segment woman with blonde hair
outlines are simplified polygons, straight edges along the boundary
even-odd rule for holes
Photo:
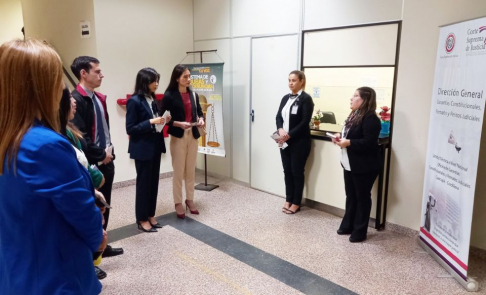
[[[276,117],[276,125],[280,139],[276,140],[281,144],[287,144],[288,146],[280,150],[281,158],[284,171],[284,177],[286,192],[286,201],[281,211],[287,214],[294,214],[300,211],[305,179],[304,171],[306,162],[311,150],[311,141],[309,123],[311,119],[314,107],[312,97],[304,91],[306,80],[304,72],[296,70],[289,73],[288,80],[289,93],[283,96]]]
[[[0,208],[0,294],[97,294],[101,292],[101,285],[97,279],[93,268],[92,255],[99,247],[103,238],[102,219],[99,209],[95,206],[93,186],[88,172],[77,160],[75,152],[69,142],[59,134],[60,128],[58,112],[63,85],[61,61],[55,50],[43,42],[35,40],[14,40],[0,45],[0,139]]]

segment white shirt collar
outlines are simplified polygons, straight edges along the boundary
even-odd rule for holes
[[[94,94],[95,93],[87,89],[82,86],[81,87],[86,93],[90,98],[92,98]]]
[[[303,91],[302,88],[301,90],[299,90],[298,94],[297,92],[297,97],[299,97]],[[289,93],[289,95],[292,95],[292,93]]]

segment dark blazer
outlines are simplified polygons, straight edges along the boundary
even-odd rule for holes
[[[77,161],[76,154],[71,144],[61,135],[37,122],[33,127],[29,129],[22,139],[16,160],[16,174],[13,169],[13,162],[9,165],[1,163],[4,167],[8,167],[0,177],[0,294],[100,294],[101,286],[93,270],[92,253],[97,250],[103,238],[102,217],[99,210],[95,205],[93,185],[88,171]]]
[[[312,115],[314,108],[314,104],[311,96],[305,92],[303,90],[301,94],[294,103],[294,105],[298,106],[297,114],[289,114],[289,130],[286,130],[290,137],[287,142],[290,144],[295,141],[302,139],[308,139],[310,142],[310,128],[309,126]],[[276,117],[276,121],[277,129],[283,128],[283,118],[281,114],[281,111],[288,101],[290,95],[288,94],[282,98]]]
[[[82,87],[78,84],[75,90],[72,91],[72,95],[76,102],[76,112],[72,122],[82,133],[88,147],[85,153],[90,164],[96,164],[104,160],[106,156],[105,150],[97,146],[95,142],[95,124],[94,107],[92,99],[87,94]],[[106,105],[106,96],[98,92],[94,92],[100,100],[103,107],[105,118],[109,129],[109,118]],[[115,160],[114,149],[112,154]]]
[[[171,112],[172,120],[168,124],[169,126],[168,133],[176,137],[181,138],[183,137],[184,132],[183,128],[172,126],[175,121],[185,122],[185,113],[184,106],[181,94],[178,90],[169,90],[164,93],[164,97],[162,101],[161,112],[162,114],[167,110]],[[195,104],[194,99],[193,93],[189,88],[188,90],[190,94],[192,109],[192,122],[196,122],[198,117],[203,117],[203,113],[199,101],[199,97],[196,92],[196,98],[197,104]],[[192,132],[195,139],[199,139],[200,135],[197,127],[192,127]]]
[[[381,158],[379,154],[378,141],[379,135],[381,128],[381,123],[375,112],[371,112],[365,115],[361,123],[355,126],[352,126],[349,130],[346,138],[350,140],[351,145],[347,147],[347,152],[352,173],[360,173],[375,172],[380,169]]]
[[[130,98],[127,103],[126,124],[126,133],[130,136],[128,152],[130,153],[130,158],[142,161],[147,161],[152,159],[156,153],[165,153],[166,149],[163,134],[156,132],[154,124],[150,124],[150,119],[153,119],[152,106],[149,105],[146,99],[143,95],[135,95]],[[154,101],[153,107],[155,115],[160,115],[157,107]],[[157,142],[163,143],[157,145]]]

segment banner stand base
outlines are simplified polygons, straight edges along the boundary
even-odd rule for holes
[[[207,184],[201,183],[197,185],[196,184],[195,189],[198,190],[207,191],[211,191],[216,188],[220,186],[219,185]]]
[[[479,288],[479,285],[477,281],[472,278],[468,277],[467,276],[467,281],[466,281],[460,276],[440,257],[427,245],[419,238],[418,239],[418,244],[430,255],[445,269],[449,272],[454,279],[469,292],[477,292]]]

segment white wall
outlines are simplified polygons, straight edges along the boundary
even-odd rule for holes
[[[303,0],[304,15],[302,21],[304,30],[399,20],[403,18],[403,23],[397,91],[395,106],[395,119],[389,190],[388,221],[399,225],[418,230],[420,218],[427,135],[430,107],[430,96],[432,90],[439,25],[481,16],[486,10],[486,2],[479,0],[462,1],[446,0],[423,1],[417,0],[345,0],[341,1],[325,0]],[[195,18],[195,27],[205,24],[206,30],[198,34],[196,39],[221,38],[230,40],[232,67],[232,111],[233,123],[232,156],[232,178],[249,183],[250,164],[249,160],[249,118],[247,114],[249,107],[250,38],[238,38],[249,35],[256,36],[299,32],[299,27],[295,23],[300,22],[300,1],[285,2],[274,0],[249,1],[237,0],[199,1],[195,7],[195,15],[201,14],[205,11],[218,11],[221,15],[215,15],[217,24],[224,24],[224,28],[213,26],[201,21],[199,16]],[[482,216],[486,206],[486,202],[476,198],[472,242],[475,246],[486,248],[486,230]],[[486,191],[486,182],[481,182],[481,177],[486,175],[486,165],[481,166],[478,175],[477,196],[485,195]],[[307,189],[310,198],[318,199],[317,192]],[[335,207],[342,207],[343,203],[333,199]],[[316,162],[308,167],[316,171]],[[308,183],[318,181],[310,176]],[[323,155],[314,155],[315,160]],[[486,159],[486,152],[482,152],[482,156]],[[226,27],[230,28],[230,38]],[[334,175],[328,175],[329,179],[333,179]],[[344,187],[338,188],[344,192]],[[228,17],[227,10],[231,11]]]
[[[231,33],[230,30],[230,1],[226,0],[194,0],[194,40],[201,40],[217,38],[229,38]]]
[[[233,124],[232,133],[232,177],[237,180],[246,183],[250,183],[250,148],[249,144],[250,132],[250,77],[250,55],[251,47],[250,38],[240,38],[232,40],[232,54],[233,58],[232,77],[232,120]]]
[[[401,19],[403,12],[403,25],[394,119],[395,119],[389,193],[388,222],[415,229],[419,228],[429,116],[439,26],[484,15],[486,4],[483,0],[456,1],[452,0],[370,0],[365,2],[357,0],[336,1],[328,0],[259,0],[163,0],[142,0],[135,2],[128,0],[106,0],[88,1],[22,0],[26,35],[46,39],[56,48],[67,66],[77,55],[93,55],[99,58],[106,77],[101,90],[108,95],[113,140],[117,148],[117,169],[115,181],[135,179],[135,169],[126,152],[128,143],[125,131],[125,110],[116,105],[116,99],[132,92],[136,73],[141,67],[152,66],[161,73],[160,93],[164,90],[173,67],[192,49],[216,49],[225,61],[225,134],[229,157],[225,159],[208,158],[210,171],[249,183],[250,165],[249,127],[250,85],[250,36],[297,33],[301,23],[308,29],[331,27]],[[482,181],[486,173],[486,151],[483,144],[479,171],[473,225],[472,245],[486,249],[486,230],[483,213],[486,208],[486,200],[480,197],[486,193],[486,182]],[[91,39],[80,39],[79,21],[90,21],[93,29]],[[171,171],[170,155],[164,155],[160,172]],[[304,7],[304,19],[300,19]]]
[[[397,90],[394,119],[393,150],[390,175],[389,200],[387,218],[389,222],[415,229],[419,229],[425,167],[425,158],[427,147],[428,129],[435,64],[439,32],[439,26],[473,18],[483,16],[486,9],[486,2],[481,0],[458,1],[452,0],[433,0],[428,1],[412,0],[405,0],[404,7]],[[482,178],[486,175],[486,166],[479,167],[473,225],[472,244],[482,248],[486,248],[486,228],[482,217],[486,204],[482,197],[486,192],[486,185]]]
[[[196,0],[194,4],[194,37],[196,50],[213,49],[218,49],[218,53],[225,61],[224,104],[225,136],[228,157],[224,159],[216,157],[208,157],[208,171],[221,175],[231,177],[242,182],[249,183],[250,169],[250,116],[250,36],[299,33],[300,15],[302,1],[288,0],[281,1],[267,0]],[[199,156],[198,168],[203,168],[203,163]],[[204,56],[205,60],[211,58],[217,61],[217,57]]]
[[[403,0],[342,0],[338,1],[332,0],[305,0],[305,8],[304,29],[307,30],[354,25],[360,24],[381,22],[397,20],[401,19],[402,8]]]
[[[101,67],[105,77],[100,91],[108,95],[108,108],[110,115],[110,125],[112,140],[117,151],[115,182],[134,179],[136,175],[134,161],[129,159],[128,148],[128,139],[125,127],[126,108],[117,105],[116,100],[134,92],[136,73],[144,67],[154,67],[161,75],[159,88],[157,93],[164,93],[169,81],[173,67],[185,57],[187,51],[193,51],[193,13],[191,0],[142,0],[138,1],[126,0],[95,0],[94,5],[97,40],[97,56],[101,63]],[[169,150],[170,138],[166,139],[167,154],[162,156],[161,173],[172,171],[171,159]]]
[[[129,0],[99,0],[95,1],[55,0],[22,0],[25,26],[27,36],[45,39],[55,47],[69,72],[71,63],[75,57],[82,55],[90,55],[98,58],[105,77],[99,90],[108,96],[107,106],[110,117],[110,129],[117,156],[115,182],[137,178],[133,161],[128,158],[128,138],[125,128],[125,119],[126,109],[117,105],[116,100],[133,92],[137,71],[144,67],[153,67],[162,75],[158,93],[163,93],[168,83],[173,67],[183,59],[187,51],[193,51],[193,12],[191,0],[141,0],[136,2]],[[80,21],[91,21],[91,38],[80,38]],[[161,173],[172,171],[170,152],[162,156]],[[169,139],[166,139],[167,150],[169,146]]]
[[[231,0],[231,8],[232,36],[246,36],[295,33],[299,32],[299,25],[301,6],[301,1],[295,0]]]
[[[23,20],[22,9],[20,0],[2,0],[0,3],[0,12],[3,14],[0,18],[0,45],[7,41],[17,38],[23,38],[21,30],[23,26]]]
[[[25,27],[26,37],[32,37],[47,40],[56,50],[60,56],[66,69],[70,72],[70,65],[74,58],[80,55],[97,55],[96,42],[96,33],[93,29],[91,33],[91,38],[81,38],[80,21],[90,21],[92,28],[95,28],[94,11],[92,1],[87,1],[65,0],[61,1],[53,0],[21,0]]]

